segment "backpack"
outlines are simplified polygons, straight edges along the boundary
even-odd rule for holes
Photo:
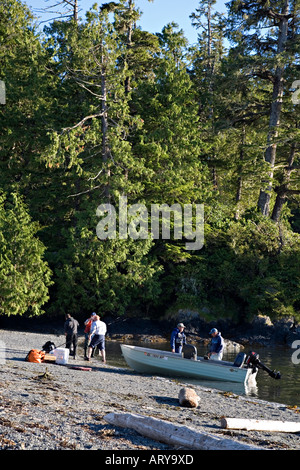
[[[45,352],[35,349],[31,349],[33,350],[30,350],[26,357],[25,361],[36,363],[42,363],[44,359],[45,355]]]
[[[44,352],[48,353],[53,350],[57,348],[56,347],[54,343],[50,341],[48,341],[43,345],[42,350],[42,351],[46,351]]]
[[[84,331],[84,333],[89,333],[91,328],[92,320],[89,320],[86,324]]]

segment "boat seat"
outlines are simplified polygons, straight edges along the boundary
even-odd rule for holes
[[[246,353],[240,352],[236,357],[233,365],[236,367],[237,367],[241,368],[244,364],[247,357]]]
[[[196,347],[192,345],[186,344],[187,345],[183,345],[182,354],[183,357],[187,359],[190,359],[197,360],[197,351]]]

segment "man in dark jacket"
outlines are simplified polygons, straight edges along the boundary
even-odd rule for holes
[[[222,360],[224,349],[224,341],[222,337],[220,332],[215,328],[214,328],[208,333],[210,334],[212,338],[210,348],[208,355],[209,358],[215,360]]]
[[[64,330],[66,338],[66,349],[67,347],[70,351],[70,355],[71,354],[73,354],[75,360],[76,356],[76,353],[78,341],[78,328],[79,324],[77,320],[73,318],[70,314],[66,314],[66,320],[64,326]],[[72,353],[71,352],[71,348],[73,345],[73,349]]]
[[[171,348],[172,352],[181,353],[183,345],[186,344],[186,337],[184,333],[184,329],[185,327],[183,323],[179,323],[176,328],[172,331],[170,345],[171,343]]]

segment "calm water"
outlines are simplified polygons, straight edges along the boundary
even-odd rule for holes
[[[259,355],[260,359],[269,369],[281,372],[282,376],[280,380],[276,380],[272,378],[263,370],[258,370],[256,387],[246,389],[244,385],[225,382],[186,379],[180,378],[181,382],[197,384],[203,386],[232,392],[240,395],[256,397],[259,399],[285,404],[293,406],[296,405],[300,407],[300,364],[296,365],[292,363],[292,353],[296,350],[289,348],[258,348],[254,349]],[[121,367],[128,367],[121,353],[120,342],[106,340],[107,362],[109,364]],[[164,350],[169,350],[169,343],[130,343],[140,346]],[[236,353],[228,353],[224,355],[224,360],[234,360]],[[207,352],[206,348],[197,347],[198,355],[202,356]],[[245,350],[246,354],[249,351]]]

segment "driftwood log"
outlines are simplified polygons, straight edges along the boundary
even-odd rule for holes
[[[200,398],[197,394],[194,389],[185,387],[185,388],[180,389],[178,398],[181,406],[189,407],[191,408],[198,407],[198,406],[200,402]]]
[[[202,450],[261,450],[261,448],[250,445],[233,440],[212,435],[204,432],[200,432],[182,425],[177,425],[173,423],[155,418],[128,413],[110,413],[104,416],[104,420],[110,424],[116,426],[133,429],[140,434],[147,437],[160,442],[166,443],[170,445],[183,447],[187,449]]]
[[[295,433],[300,432],[300,423],[298,422],[277,421],[263,420],[248,419],[230,418],[221,418],[221,426],[227,429],[246,430],[250,431],[251,430],[278,432],[286,432]]]

